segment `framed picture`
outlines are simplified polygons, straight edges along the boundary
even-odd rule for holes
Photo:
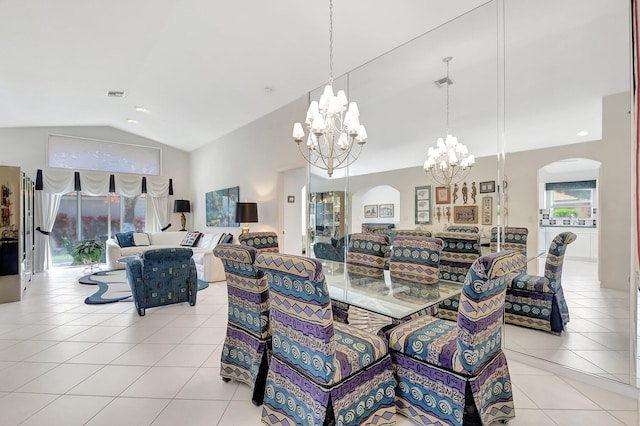
[[[380,204],[379,207],[379,217],[382,218],[393,218],[394,216],[394,204]]]
[[[478,206],[466,206],[454,206],[454,223],[478,224]]]
[[[444,186],[440,187],[436,187],[435,191],[436,199],[436,204],[450,204],[451,202],[451,191],[449,187],[445,187]]]
[[[295,196],[291,195],[290,195],[286,197],[288,198],[287,199],[288,203],[295,203]]]
[[[427,186],[415,187],[415,224],[431,224],[432,220],[431,205],[431,186],[429,185]]]
[[[482,197],[482,225],[492,225],[492,219],[493,213],[492,215],[493,205],[493,198],[489,196]]]
[[[479,191],[481,193],[491,193],[495,192],[495,181],[487,181],[483,182],[480,182],[480,186]]]
[[[364,208],[364,217],[367,218],[377,218],[378,216],[378,205],[365,205]]]
[[[236,208],[236,204],[239,200],[239,186],[208,192],[205,195],[206,226],[211,227],[227,227],[240,226],[235,222]]]

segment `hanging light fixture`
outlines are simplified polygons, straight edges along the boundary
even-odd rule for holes
[[[446,63],[447,77],[434,82],[439,87],[446,86],[446,139],[438,138],[436,147],[429,147],[428,152],[428,157],[424,164],[425,172],[430,173],[432,180],[439,184],[447,187],[464,179],[469,173],[470,169],[475,163],[474,155],[469,154],[467,146],[459,142],[457,138],[450,133],[449,124],[449,86],[454,83],[449,77],[449,63],[453,57],[445,57],[442,61]]]
[[[302,143],[306,136],[301,123],[295,123],[293,129],[293,137],[303,157],[311,164],[327,171],[328,175],[332,176],[334,170],[347,167],[357,159],[366,141],[367,135],[364,126],[360,124],[358,107],[355,102],[348,102],[345,91],[339,90],[335,96],[332,88],[333,80],[333,1],[329,0],[329,67],[330,75],[329,82],[318,101],[310,102],[305,121],[308,132],[305,147]],[[353,149],[357,143],[357,149]]]

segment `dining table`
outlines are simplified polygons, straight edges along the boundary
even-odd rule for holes
[[[366,276],[345,263],[318,259],[322,264],[326,282],[331,299],[342,303],[384,316],[396,321],[401,321],[417,313],[423,312],[445,300],[461,293],[463,283],[445,280],[440,280],[434,284],[418,283],[398,278],[392,278],[389,270],[383,269],[376,271],[368,270]]]

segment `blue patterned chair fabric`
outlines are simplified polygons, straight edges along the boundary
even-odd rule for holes
[[[226,335],[221,357],[221,365],[220,374],[225,381],[236,380],[245,383],[253,389],[252,401],[256,405],[262,404],[268,364],[268,354],[271,341],[271,333],[269,319],[269,300],[268,285],[263,271],[257,269],[254,264],[258,251],[253,247],[231,244],[218,244],[213,251],[214,255],[222,261],[225,271],[228,296],[228,319]]]
[[[335,425],[368,425],[391,424],[395,421],[394,394],[394,384],[391,362],[384,339],[346,324],[334,323],[331,302],[320,261],[314,259],[291,255],[272,253],[259,253],[255,265],[266,273],[270,296],[273,351],[268,372],[262,416],[263,423],[270,425],[323,425],[335,421]]]
[[[406,281],[429,285],[438,283],[439,279],[439,271],[441,255],[444,243],[440,238],[424,237],[397,236],[391,252],[389,266],[390,275],[392,279],[400,279]]]
[[[544,276],[538,276],[521,273],[513,275],[508,283],[505,307],[505,319],[507,323],[546,331],[559,334],[563,331],[570,318],[561,283],[561,279],[564,256],[568,245],[577,239],[576,233],[564,232],[557,235],[552,241],[548,251],[545,265]]]
[[[440,232],[435,234],[435,237],[442,239],[444,243],[440,266],[440,278],[442,279],[460,282],[464,282],[468,271],[475,260],[479,258],[481,254],[479,240],[479,234],[467,232]],[[456,296],[441,302],[438,308],[438,316],[441,318],[456,321],[458,308],[458,297]]]
[[[402,229],[398,230],[392,229],[389,232],[390,241],[390,245],[393,245],[395,238],[399,236],[422,237],[432,237],[431,231],[417,229],[413,230],[407,229]]]
[[[126,272],[136,309],[140,316],[144,316],[147,308],[156,307],[175,303],[188,302],[193,307],[196,303],[198,285],[195,264],[192,258],[192,248],[165,248],[149,250],[143,253],[141,257],[136,257],[128,261],[126,265]]]
[[[527,256],[527,245],[528,229],[525,227],[504,227],[502,232],[501,245],[503,250],[511,250],[520,252]],[[490,252],[496,252],[498,247],[498,234],[497,227],[493,227],[491,230],[490,245]]]
[[[480,418],[481,424],[486,425],[499,420],[505,421],[515,417],[510,376],[506,359],[501,348],[501,332],[506,288],[509,277],[516,271],[526,265],[526,259],[520,252],[504,251],[479,258],[472,265],[465,281],[460,298],[460,307],[456,324],[429,316],[424,316],[410,320],[388,331],[390,350],[397,379],[396,396],[396,407],[399,412],[421,425],[462,425],[476,422]],[[472,392],[467,393],[467,385]]]
[[[384,269],[385,263],[385,258],[388,254],[389,238],[387,235],[377,234],[355,233],[350,235],[348,245],[346,260],[346,264],[359,265],[364,267]]]
[[[471,233],[479,233],[479,229],[477,226],[467,225],[453,225],[448,227],[447,226],[446,232]]]
[[[330,243],[324,242],[316,242],[313,247],[315,258],[322,259],[339,262],[345,262],[345,251],[346,243],[345,245],[346,236],[341,237],[336,239],[332,238]]]
[[[258,253],[267,252],[279,252],[278,235],[274,232],[250,232],[238,235],[238,240],[240,244],[252,247],[257,249]]]

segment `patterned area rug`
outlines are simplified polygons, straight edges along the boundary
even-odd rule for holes
[[[125,269],[117,270],[98,271],[80,278],[78,283],[88,285],[96,285],[99,289],[93,294],[85,299],[85,304],[99,304],[112,303],[122,301],[131,302],[131,290],[127,279]],[[205,289],[210,285],[206,282],[198,280],[198,291]]]

